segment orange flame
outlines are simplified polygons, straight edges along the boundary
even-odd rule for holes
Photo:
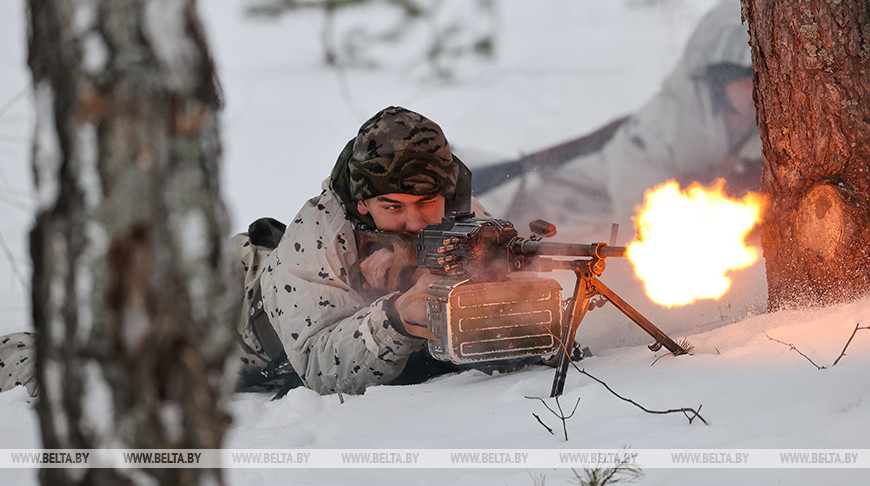
[[[667,307],[686,305],[700,299],[719,299],[730,288],[731,280],[726,273],[750,266],[760,258],[760,250],[746,245],[745,238],[760,218],[763,203],[760,194],[750,193],[740,200],[732,199],[724,194],[724,181],[720,180],[710,188],[694,183],[683,192],[676,181],[666,182],[645,193],[645,201],[635,219],[639,238],[628,245],[627,255],[634,268],[635,274],[643,282],[647,296],[654,302]]]

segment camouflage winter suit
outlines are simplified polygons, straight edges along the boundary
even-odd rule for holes
[[[362,393],[367,386],[389,383],[402,373],[410,356],[424,347],[425,340],[407,335],[396,320],[393,302],[401,292],[373,293],[361,290],[359,275],[353,270],[359,259],[354,234],[354,226],[363,222],[374,228],[373,220],[356,212],[356,200],[370,196],[373,189],[377,194],[393,192],[414,193],[414,186],[422,180],[417,175],[426,173],[431,167],[419,167],[421,158],[415,156],[409,178],[404,176],[379,188],[377,176],[361,182],[360,170],[351,175],[347,165],[354,163],[353,139],[341,154],[330,178],[323,182],[321,194],[307,202],[288,226],[278,246],[272,253],[256,255],[256,249],[247,244],[245,235],[236,236],[246,276],[246,298],[241,325],[241,334],[248,347],[259,355],[261,364],[267,360],[245,314],[258,305],[250,289],[258,280],[262,290],[262,303],[292,366],[306,386],[320,393]],[[447,210],[467,210],[471,207],[469,170],[453,156],[458,172],[452,197],[446,201]],[[398,169],[382,162],[387,155],[372,152],[368,168],[378,173],[377,166],[387,167],[381,174],[395,173]],[[478,214],[486,215],[481,206],[475,205]],[[247,355],[243,360],[250,364],[255,358]],[[408,158],[406,153],[396,158]]]
[[[349,271],[358,258],[352,223],[348,218],[338,197],[325,182],[323,194],[308,201],[289,225],[278,247],[249,271],[249,276],[260,280],[265,309],[287,353],[289,361],[307,386],[321,393],[360,393],[367,385],[388,382],[401,372],[409,355],[423,346],[423,340],[401,335],[390,323],[383,305],[399,293],[392,293],[372,299],[365,297],[351,285]],[[243,335],[253,349],[262,350],[245,318],[246,328]]]
[[[554,167],[547,166],[511,180],[482,199],[487,206],[519,227],[536,218],[544,218],[556,224],[563,236],[607,237],[611,223],[621,223],[623,236],[629,237],[636,206],[642,204],[645,190],[673,178],[685,186],[694,180],[709,184],[717,177],[727,177],[730,183],[745,178],[760,186],[761,142],[754,119],[745,131],[730,136],[722,110],[730,110],[720,90],[722,77],[737,75],[752,78],[751,61],[747,28],[740,20],[740,1],[723,0],[702,19],[687,43],[683,57],[667,78],[658,94],[621,124],[602,148]]]
[[[18,332],[12,334],[0,336],[0,392],[8,390],[17,386],[24,386],[30,396],[35,396],[37,391],[37,385],[35,369],[35,334],[28,332]]]

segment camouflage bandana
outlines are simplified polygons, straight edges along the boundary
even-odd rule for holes
[[[453,158],[448,142],[439,126],[421,115],[403,108],[391,106],[376,114],[362,126],[353,144],[352,157],[348,165],[350,177],[350,193],[355,200],[363,200],[385,194],[398,193],[417,195],[439,194],[449,198],[455,193],[459,169]]]

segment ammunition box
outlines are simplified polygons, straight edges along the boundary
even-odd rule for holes
[[[429,328],[440,341],[429,340],[429,351],[437,359],[458,364],[466,364],[533,356],[553,355],[561,348],[558,339],[561,334],[561,286],[554,279],[530,279],[475,283],[471,280],[445,277],[430,286],[426,299]]]

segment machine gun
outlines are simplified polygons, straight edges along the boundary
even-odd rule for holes
[[[473,213],[455,213],[420,231],[416,238],[377,231],[357,231],[357,243],[362,255],[378,246],[392,246],[396,259],[388,277],[391,289],[408,288],[408,269],[416,267],[428,268],[445,276],[431,286],[426,296],[428,327],[437,338],[428,342],[429,351],[435,358],[459,364],[476,363],[530,356],[558,355],[557,369],[551,391],[553,397],[561,395],[570,362],[569,353],[580,323],[593,304],[591,298],[600,295],[656,340],[648,347],[655,352],[663,346],[674,354],[686,353],[681,347],[598,279],[604,271],[606,257],[625,257],[625,248],[601,243],[583,244],[547,242],[540,240],[555,233],[555,226],[539,219],[529,225],[534,235],[528,239],[521,238],[511,223],[505,220],[475,218]],[[562,286],[551,278],[515,278],[525,272],[550,272],[557,270],[574,271],[576,281],[572,297],[563,309],[561,297]]]

